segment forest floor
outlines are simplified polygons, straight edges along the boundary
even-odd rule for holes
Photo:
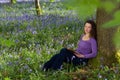
[[[36,14],[35,7],[33,3],[34,2],[23,2],[25,3],[7,4],[0,4],[0,79],[3,80],[119,80],[120,78],[120,64],[115,64],[113,63],[111,67],[109,67],[105,65],[99,64],[99,66],[97,67],[93,67],[90,65],[86,66],[82,66],[72,67],[72,65],[67,64],[63,64],[63,69],[59,71],[49,70],[51,71],[46,72],[42,71],[41,68],[45,62],[51,58],[54,54],[59,53],[60,49],[64,47],[73,48],[71,49],[76,49],[77,45],[77,41],[78,42],[83,29],[83,20],[75,16],[75,14],[71,11],[66,10],[61,3],[41,3],[44,15],[38,16]],[[98,54],[100,54],[99,51]]]

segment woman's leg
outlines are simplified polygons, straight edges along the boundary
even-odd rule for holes
[[[69,62],[70,64],[71,60],[72,56],[73,58],[73,53],[65,48],[62,48],[60,51],[60,53],[53,56],[49,61],[45,63],[43,68],[49,69],[50,68],[57,69],[61,69],[61,64],[62,66],[63,62]]]
[[[71,63],[71,59],[74,54],[70,51],[65,48],[62,48],[60,52],[58,57],[56,59],[52,65],[52,68],[55,69],[61,69],[61,67],[63,63],[64,62]]]
[[[60,52],[61,55],[64,55],[65,59],[64,57],[64,62],[69,63],[71,63],[72,60],[74,56],[75,56],[73,52],[70,51],[66,48],[62,48]]]
[[[71,63],[75,66],[80,65],[87,65],[88,61],[88,59],[84,58],[79,58],[76,56],[70,51],[65,48],[63,48],[60,52],[61,55],[64,55],[65,59],[64,57],[64,62]]]
[[[56,55],[52,55],[54,56],[48,61],[44,64],[43,69],[49,70],[47,69],[51,68],[51,66],[56,59],[58,55],[59,54],[54,54]]]
[[[73,65],[76,66],[80,65],[83,66],[87,65],[88,61],[88,59],[84,58],[79,58],[75,56],[72,61]]]

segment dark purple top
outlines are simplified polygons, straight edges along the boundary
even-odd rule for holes
[[[81,35],[78,45],[78,48],[76,50],[77,52],[82,54],[86,57],[84,58],[91,58],[96,57],[97,53],[97,44],[95,39],[93,38],[88,39],[90,40],[82,40],[82,38],[84,34]]]

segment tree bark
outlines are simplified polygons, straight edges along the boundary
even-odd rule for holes
[[[97,20],[96,18],[97,28],[97,36],[98,44],[99,54],[101,54],[99,61],[100,59],[101,61],[101,63],[106,65],[110,66],[113,64],[111,63],[116,63],[117,61],[117,60],[115,56],[117,52],[117,48],[116,48],[114,43],[113,45],[113,37],[118,28],[116,25],[116,27],[108,28],[103,28],[102,25],[110,20],[114,19],[113,18],[114,11],[115,12],[118,10],[120,10],[120,8],[118,5],[113,11],[109,13],[104,10],[105,9],[99,8],[97,10],[97,16],[96,14],[97,18],[96,16]]]
[[[39,3],[39,0],[35,0],[35,4],[36,10],[37,15],[42,15],[42,11]]]

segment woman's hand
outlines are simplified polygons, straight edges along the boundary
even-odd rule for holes
[[[79,58],[84,58],[84,55],[77,52],[69,48],[66,48],[71,51]]]
[[[79,59],[80,58],[84,58],[85,56],[82,54],[78,54]]]
[[[79,58],[84,58],[85,56],[84,55],[77,52],[73,53]]]

